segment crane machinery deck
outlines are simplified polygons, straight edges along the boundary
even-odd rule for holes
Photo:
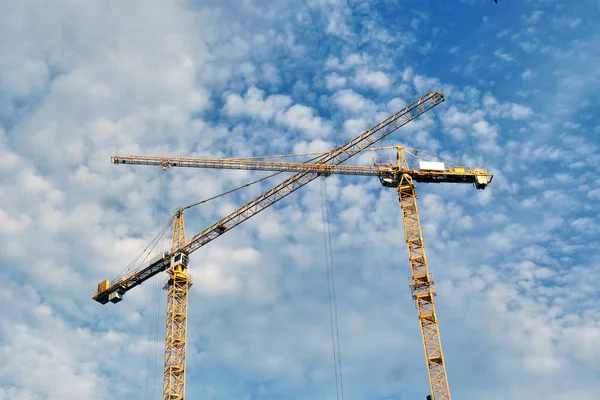
[[[183,209],[179,209],[171,221],[173,225],[171,250],[137,266],[111,281],[104,280],[92,294],[92,298],[102,304],[117,303],[122,300],[124,294],[160,272],[166,271],[170,274],[165,286],[168,292],[163,395],[164,400],[183,400],[185,396],[187,313],[187,293],[193,282],[187,272],[190,254],[320,176],[336,173],[342,174],[378,176],[385,186],[392,187],[396,185],[401,204],[412,274],[410,283],[413,297],[419,311],[431,391],[434,400],[450,400],[450,394],[433,300],[435,290],[427,265],[423,243],[413,182],[454,182],[471,183],[481,190],[491,181],[492,175],[483,170],[459,169],[445,170],[411,170],[403,153],[399,148],[397,166],[360,170],[366,167],[342,166],[340,164],[369,147],[445,100],[442,92],[431,92],[417,100],[345,144],[317,158],[314,163],[299,163],[285,167],[281,165],[269,166],[276,171],[298,172],[255,199],[186,241],[184,228]],[[209,168],[220,168],[225,165],[234,168],[227,160],[212,160],[216,162]],[[256,165],[244,164],[241,169],[255,169],[270,170]],[[130,164],[157,165],[146,161],[130,159]],[[199,166],[184,163],[173,159],[171,166]]]

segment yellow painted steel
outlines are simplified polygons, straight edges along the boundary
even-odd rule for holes
[[[167,291],[166,333],[164,367],[163,400],[183,400],[185,396],[187,320],[188,304],[188,291],[194,280],[188,275],[186,263],[182,262],[178,263],[174,262],[176,255],[171,260],[171,266],[168,272],[169,276],[164,287]],[[180,208],[174,217],[171,248],[173,252],[185,244],[184,214]],[[179,253],[180,257],[188,257]]]
[[[447,400],[451,399],[435,307],[434,301],[435,289],[433,280],[429,272],[419,215],[417,204],[417,196],[412,178],[409,174],[404,174],[397,189],[402,212],[411,273],[409,284],[418,312],[430,385],[432,400]],[[407,160],[402,152],[398,152],[398,168],[407,170]]]
[[[277,162],[240,159],[222,159],[144,156],[129,155],[131,156],[112,156],[111,161],[115,164],[121,164],[159,166],[164,170],[173,167],[183,167],[217,169],[250,170],[281,172],[290,172],[315,173],[326,176],[334,174],[365,176],[379,176],[402,173],[408,173],[415,181],[439,182],[453,182],[480,183],[486,186],[493,176],[484,169],[475,169],[463,166],[446,167],[442,170],[421,170],[417,168],[410,168],[408,163],[402,167],[391,164],[378,164],[375,160],[371,166],[336,165],[330,164],[311,164],[296,162]],[[388,148],[394,148],[399,152],[403,152],[407,149],[402,146],[388,146]]]
[[[371,166],[357,166],[279,162],[233,159],[215,159],[137,156],[113,156],[112,161],[116,164],[131,164],[160,166],[164,169],[172,167],[213,168],[222,169],[243,169],[271,171],[312,173],[326,175],[334,174],[351,175],[378,176],[384,186],[397,188],[402,210],[412,276],[409,283],[418,311],[431,391],[431,400],[451,400],[434,302],[435,288],[427,264],[416,199],[415,182],[458,183],[470,183],[479,189],[484,189],[491,181],[494,176],[483,169],[461,166],[447,167],[443,170],[423,170],[411,168],[405,153],[406,148],[402,146],[387,146],[397,150],[396,164],[379,164],[375,163]],[[176,217],[173,232],[172,255],[185,250],[185,234],[183,230],[183,217],[180,213],[188,207],[181,209]],[[170,303],[178,298],[176,293],[186,294],[186,278],[182,274],[180,286],[172,285],[173,291],[180,287],[179,291],[169,295]],[[174,381],[173,374],[169,375],[165,361],[165,393],[167,393],[167,382]],[[172,345],[167,345],[167,355],[171,351]],[[172,317],[168,317],[167,323],[172,323]],[[165,399],[174,399],[179,397],[165,397]],[[185,362],[185,354],[183,354],[183,366]],[[413,157],[418,157],[409,151]]]
[[[348,171],[331,171],[331,165],[338,165],[379,141],[444,101],[446,97],[440,92],[430,92],[361,134],[347,143],[327,153],[315,160],[313,164],[305,163],[301,171],[290,177],[263,194],[186,241],[184,228],[183,209],[179,209],[174,218],[171,251],[107,283],[103,281],[92,294],[92,298],[102,304],[119,302],[123,294],[160,272],[168,271],[169,275],[165,287],[168,292],[165,352],[163,400],[183,400],[185,396],[187,313],[189,287],[193,284],[193,279],[187,274],[187,258],[190,254],[312,181],[323,173],[315,164],[325,165],[326,173],[343,173]],[[223,162],[218,165],[212,164],[208,168],[222,168],[230,162]],[[194,166],[192,165],[164,165],[159,159],[159,165],[165,169],[170,166]],[[186,259],[185,263],[175,261],[179,255]],[[239,160],[231,160],[237,169]],[[151,160],[147,165],[152,165],[157,160]]]

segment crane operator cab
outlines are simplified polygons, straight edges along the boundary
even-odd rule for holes
[[[176,268],[174,267],[180,266],[181,269],[184,269],[188,267],[189,263],[189,256],[183,253],[178,253],[172,257],[171,262],[171,268]]]
[[[385,187],[395,188],[399,186],[400,181],[400,177],[399,173],[395,172],[383,172],[378,175],[381,184]]]

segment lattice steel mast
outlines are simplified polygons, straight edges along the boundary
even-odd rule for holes
[[[174,217],[174,238],[177,234],[177,248],[172,247],[170,251],[110,281],[106,280],[100,283],[97,290],[93,291],[92,298],[102,304],[120,302],[124,294],[160,272],[169,270],[169,282],[175,282],[168,287],[168,305],[173,307],[167,322],[172,324],[170,341],[168,331],[165,346],[165,377],[163,399],[180,400],[185,399],[185,360],[187,313],[187,291],[192,282],[187,275],[188,255],[315,179],[321,174],[314,172],[299,172],[229,215],[192,237],[189,241],[185,242],[185,236],[179,233],[183,228],[183,217]],[[430,92],[347,143],[320,157],[315,163],[338,165],[370,146],[444,101],[444,95],[440,92]]]
[[[397,189],[402,212],[411,273],[409,284],[418,312],[429,378],[432,400],[451,400],[447,376],[434,301],[435,291],[433,280],[429,273],[422,233],[417,203],[417,196],[413,179],[410,174],[404,173],[401,177]],[[398,151],[398,164],[400,169],[408,170],[408,164],[404,153]]]
[[[494,177],[484,169],[461,166],[447,167],[424,165],[416,169],[410,167],[402,146],[394,146],[397,150],[397,164],[375,164],[371,166],[357,166],[295,163],[291,162],[269,162],[244,159],[216,159],[143,156],[113,156],[112,161],[116,164],[125,164],[158,166],[164,169],[171,167],[185,167],[291,172],[308,171],[323,175],[339,174],[361,176],[378,176],[384,186],[397,188],[402,212],[411,272],[409,284],[418,312],[429,379],[432,400],[451,400],[434,302],[435,288],[428,268],[421,228],[414,182],[439,183],[471,183],[478,189],[484,189]]]
[[[163,390],[163,400],[177,400],[182,399],[185,392],[187,321],[188,291],[193,283],[192,277],[188,275],[187,270],[189,262],[186,254],[180,253],[175,256],[168,271],[168,277],[164,287],[167,291],[166,330]],[[183,212],[180,208],[176,213],[173,220],[171,251],[175,252],[185,244],[185,233]]]

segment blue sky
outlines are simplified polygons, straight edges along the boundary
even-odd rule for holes
[[[436,279],[438,313],[451,391],[455,399],[543,398],[550,400],[595,397],[600,389],[600,316],[597,290],[600,272],[598,214],[600,196],[598,91],[599,87],[600,2],[580,0],[575,8],[557,0],[491,1],[480,0],[367,2],[328,0],[85,2],[0,1],[0,280],[0,399],[160,399],[165,297],[159,277],[128,293],[120,304],[100,306],[89,297],[99,281],[118,275],[144,248],[160,228],[159,198],[164,195],[168,210],[207,198],[261,177],[263,172],[170,169],[162,186],[160,169],[110,165],[110,155],[138,154],[223,157],[325,151],[353,137],[429,91],[443,90],[447,101],[384,140],[381,145],[403,144],[493,172],[495,181],[483,192],[466,185],[419,185],[419,203],[431,271]],[[193,254],[188,339],[188,399],[332,399],[337,398],[332,358],[319,182],[314,182]],[[416,312],[406,280],[410,274],[396,192],[367,177],[331,177],[327,179],[345,397],[349,399],[423,399],[429,390]],[[270,180],[189,211],[185,218],[189,237],[279,182]],[[365,165],[372,153],[350,159],[350,164]]]

